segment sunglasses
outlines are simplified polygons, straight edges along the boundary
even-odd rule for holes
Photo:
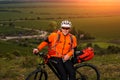
[[[63,28],[61,29],[69,30],[70,28],[61,27]]]

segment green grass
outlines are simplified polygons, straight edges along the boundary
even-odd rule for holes
[[[101,75],[101,80],[119,80],[120,78],[120,74],[119,69],[120,63],[119,65],[120,62],[119,57],[120,59],[120,54],[106,54],[108,55],[96,56],[92,61],[92,63],[96,65],[97,65],[98,69],[99,68]]]
[[[19,21],[14,24],[17,26],[23,26],[21,27],[25,28],[28,27],[26,28],[36,29],[43,30],[47,28],[50,22],[51,21],[45,20],[36,20],[30,21],[32,20],[28,20],[24,21]]]
[[[9,60],[5,58],[1,58],[0,61],[1,62],[0,65],[1,70],[0,71],[0,79],[3,80],[25,80],[25,78],[29,72],[35,69],[35,63],[36,65],[35,61],[35,57],[31,57],[33,56],[29,57],[25,56],[27,57],[18,57],[11,60]],[[29,67],[30,66],[32,67]]]
[[[111,43],[103,42],[94,42],[93,45],[98,44],[96,45],[100,45],[98,46],[102,48],[107,48],[109,46],[116,46],[120,47],[120,45]]]
[[[21,56],[24,55],[28,55],[32,53],[32,47],[28,46],[29,47],[21,46],[20,47],[20,42],[15,43],[17,42],[10,42],[0,41],[0,56],[3,57],[1,56],[6,56],[7,58],[7,54],[9,56],[11,54],[15,54],[13,53],[17,51],[16,56],[17,54]]]

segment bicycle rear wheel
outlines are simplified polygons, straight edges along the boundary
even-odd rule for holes
[[[48,76],[46,71],[39,69],[41,70],[36,70],[30,73],[25,80],[47,80]]]
[[[100,73],[97,68],[97,67],[89,63],[82,63],[80,64],[79,64],[75,66],[76,72],[76,79],[79,80],[100,80]]]

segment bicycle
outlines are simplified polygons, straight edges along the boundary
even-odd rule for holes
[[[96,66],[95,66],[92,64],[83,62],[81,63],[74,64],[74,65],[76,72],[76,80],[100,80],[100,73]],[[45,57],[45,56],[42,52],[40,53],[39,54],[40,59],[41,57],[41,61],[38,65],[37,69],[30,73],[25,80],[48,80],[48,75],[46,70],[45,69],[46,64],[44,59]],[[52,65],[50,66],[51,68],[50,69],[54,72],[52,73],[56,73],[55,74],[59,80],[60,78],[60,76]],[[51,62],[50,60],[49,63]],[[69,78],[67,79],[69,80]]]

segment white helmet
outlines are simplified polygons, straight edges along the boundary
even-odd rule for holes
[[[61,27],[64,27],[71,28],[72,25],[70,21],[66,20],[65,20],[61,22]]]

